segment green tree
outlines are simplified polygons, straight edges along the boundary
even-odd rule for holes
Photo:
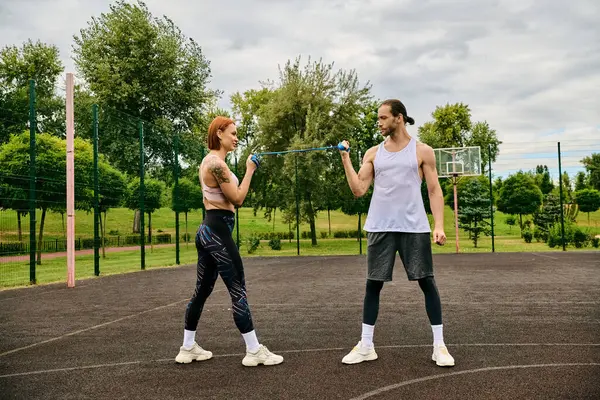
[[[440,148],[474,146],[479,146],[481,153],[481,172],[485,173],[490,155],[489,148],[491,144],[491,161],[494,162],[499,154],[499,146],[502,142],[498,140],[496,131],[490,127],[487,121],[478,122],[474,124],[471,120],[471,112],[468,105],[461,103],[455,103],[437,107],[432,113],[433,121],[426,122],[418,128],[418,137],[420,141],[429,145],[433,148]]]
[[[278,151],[335,145],[340,141],[349,137],[360,124],[361,115],[370,98],[369,94],[370,86],[360,86],[355,71],[333,70],[333,64],[309,61],[305,66],[301,66],[299,57],[294,62],[288,61],[280,71],[279,85],[275,88],[267,103],[260,107],[257,116],[259,129],[254,135],[252,148],[248,148],[247,152]],[[317,244],[315,219],[319,211],[327,209],[327,198],[326,185],[340,185],[343,178],[342,174],[337,175],[338,181],[334,182],[326,181],[331,175],[326,175],[328,169],[340,163],[338,155],[335,150],[294,154],[278,157],[266,157],[260,169],[262,170],[252,182],[254,189],[273,182],[288,188],[295,188],[295,169],[297,160],[299,173],[298,181],[301,218],[310,224],[312,244]],[[291,212],[290,208],[295,206],[296,190],[283,191],[283,196],[279,201]],[[260,204],[265,204],[264,199],[258,198]],[[333,156],[337,156],[337,162],[333,162]],[[254,190],[259,198],[260,190]]]
[[[575,203],[579,206],[579,210],[588,214],[588,225],[590,222],[590,213],[597,211],[600,207],[600,191],[593,189],[583,189],[575,192]]]
[[[586,175],[584,171],[579,171],[576,176],[575,183],[575,191],[581,191],[581,190],[589,188],[588,180]]]
[[[11,134],[19,134],[29,127],[29,80],[34,78],[36,86],[36,102],[37,126],[38,132],[45,132],[60,136],[64,134],[64,100],[59,98],[54,92],[59,76],[63,70],[58,48],[38,41],[34,42],[30,39],[19,48],[15,46],[7,46],[0,50],[0,144],[8,142]]]
[[[534,236],[542,241],[546,242],[548,238],[549,232],[553,225],[559,221],[561,208],[560,199],[555,193],[548,193],[543,196],[543,202],[540,208],[533,213],[533,222],[535,225],[535,229]]]
[[[185,158],[194,159],[202,138],[193,131],[204,124],[202,117],[213,98],[220,93],[207,87],[210,75],[209,63],[196,42],[185,37],[177,26],[167,17],[159,18],[153,17],[144,3],[130,4],[122,0],[118,0],[110,6],[110,12],[92,18],[87,27],[75,36],[73,49],[75,65],[92,93],[106,112],[103,118],[103,133],[100,137],[100,146],[116,167],[129,174],[137,173],[139,162],[138,137],[136,133],[137,117],[147,122],[144,136],[147,164],[166,164],[172,169],[172,136],[178,133],[180,140],[180,154]]]
[[[236,92],[231,96],[232,110],[233,114],[238,122],[237,127],[238,137],[246,145],[252,145],[252,140],[259,132],[259,127],[258,120],[256,116],[260,114],[262,107],[269,103],[274,93],[269,87],[263,87],[259,90],[253,89],[248,90],[242,93]]]
[[[15,187],[4,184],[0,184],[0,210],[12,209],[16,212],[17,220],[18,239],[20,243],[23,239],[22,232],[22,218],[28,214],[29,206],[28,197],[29,199],[29,193],[23,187]],[[4,174],[0,172],[0,180]],[[6,178],[9,176],[3,176]]]
[[[519,224],[522,237],[523,231],[523,222],[522,215],[533,214],[539,208],[542,202],[543,195],[532,176],[522,171],[520,171],[508,177],[503,183],[497,203],[498,210],[502,212],[515,215],[519,215]]]
[[[100,228],[102,252],[102,257],[105,258],[106,223],[107,213],[111,208],[115,208],[121,205],[125,198],[127,191],[127,183],[125,175],[109,164],[104,155],[100,154],[98,167],[99,183],[99,196]]]
[[[512,230],[512,225],[513,227],[516,223],[516,218],[512,215],[510,215],[505,218],[505,222],[508,226],[509,224],[509,232],[513,231]]]
[[[497,138],[497,132],[489,126],[488,121],[484,121],[480,122],[477,122],[473,125],[470,133],[465,140],[465,146],[480,146],[481,162],[481,168],[482,174],[485,174],[489,165],[490,153],[491,155],[491,161],[495,162],[499,153],[499,145],[503,143]],[[491,148],[491,154],[490,151],[490,146]]]
[[[485,220],[491,217],[489,191],[489,183],[483,176],[477,177],[462,179],[460,183],[460,193],[458,201],[458,211],[459,227],[469,233],[469,235],[474,244],[474,247],[477,248],[479,238],[483,235],[489,235],[491,232],[491,223]],[[452,195],[452,203],[454,202]]]
[[[161,181],[154,179],[148,179],[144,178],[144,210],[148,215],[148,240],[153,250],[152,237],[152,222],[151,218],[153,213],[157,210],[161,208],[164,202],[163,197],[166,191],[166,185]],[[140,211],[140,179],[136,177],[129,183],[127,193],[124,200],[125,206],[130,209]]]
[[[536,165],[536,172],[535,179],[536,183],[544,195],[550,193],[554,189],[554,185],[551,179],[549,171],[547,165]]]
[[[175,185],[172,189],[172,201],[171,208],[173,211],[185,214],[185,241],[187,245],[189,240],[188,227],[188,213],[194,210],[201,209],[204,207],[202,193],[200,187],[187,178],[181,178],[179,181],[178,196],[175,196]]]
[[[593,154],[582,159],[581,161],[585,167],[588,174],[588,183],[591,188],[598,190],[600,190],[600,153],[593,153]]]
[[[66,140],[44,133],[36,135],[36,208],[43,210],[39,223],[39,229],[37,263],[41,265],[41,253],[45,220],[48,210],[62,211],[66,209]],[[0,187],[28,194],[29,187],[29,133],[25,132],[20,135],[13,135],[9,142],[0,147]],[[75,200],[75,209],[89,211],[93,203],[93,151],[91,143],[79,138],[75,138],[74,145],[74,158]]]
[[[567,172],[565,171],[562,176],[562,182],[564,194],[564,197],[567,202],[571,202],[573,198],[573,185],[571,181],[571,179]]]

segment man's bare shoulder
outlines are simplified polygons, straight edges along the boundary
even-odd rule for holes
[[[363,157],[363,162],[368,161],[370,162],[373,161],[377,152],[379,145],[374,145],[376,146],[373,146],[366,151]]]

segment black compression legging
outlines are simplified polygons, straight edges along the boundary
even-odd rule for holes
[[[206,299],[210,296],[216,282],[218,275],[220,275],[228,290],[232,301],[233,319],[241,334],[250,332],[254,329],[246,294],[245,279],[242,261],[237,247],[231,235],[235,221],[233,212],[225,210],[207,210],[205,219],[198,229],[196,237],[196,246],[198,254],[196,290],[187,306],[185,314],[185,329],[192,331],[196,330]]]
[[[441,300],[433,277],[427,277],[418,280],[419,285],[424,294],[426,310],[431,325],[442,325],[442,319]],[[367,280],[363,312],[363,323],[374,326],[378,316],[380,292],[384,283],[383,281]]]

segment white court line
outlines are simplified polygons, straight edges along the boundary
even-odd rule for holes
[[[591,305],[600,304],[600,301],[532,301],[494,302],[481,301],[473,302],[460,302],[444,301],[443,305],[458,305],[462,306],[477,305],[564,305],[568,304],[583,305]],[[322,303],[249,303],[250,307],[294,307],[303,308],[326,307],[359,306],[363,306],[363,302],[352,302],[336,303],[324,302]],[[212,307],[230,307],[232,303],[219,303],[210,305]],[[425,304],[421,301],[414,301],[410,302],[402,302],[402,305],[418,305]],[[390,302],[380,302],[380,306],[398,306],[398,303]]]
[[[537,368],[560,367],[591,366],[600,366],[600,363],[560,363],[556,364],[542,364],[520,365],[514,365],[473,369],[447,373],[432,375],[420,378],[410,380],[387,386],[363,394],[357,397],[354,397],[349,400],[363,400],[376,395],[393,390],[416,383],[428,381],[453,376],[467,374],[472,374],[482,372],[508,370],[516,369]]]
[[[180,300],[166,305],[156,307],[152,309],[143,311],[138,313],[129,315],[110,321],[106,322],[86,328],[71,332],[63,335],[38,342],[22,347],[10,350],[4,353],[0,353],[0,357],[41,345],[49,343],[58,340],[81,333],[99,328],[118,322],[135,317],[151,312],[176,305],[177,304],[182,303],[190,300],[188,299],[184,300]]]
[[[175,363],[174,358],[167,358],[169,359],[142,360],[81,366],[23,372],[10,374],[0,375],[0,378],[7,378],[57,372],[62,372],[110,367],[115,367],[132,365],[146,363],[154,363],[171,362]],[[498,346],[592,346],[600,346],[600,343],[496,343],[467,343],[463,344],[447,344],[447,346],[454,347],[458,347],[462,346],[467,347]],[[343,351],[348,349],[348,347],[336,347],[334,348],[293,349],[287,350],[275,350],[276,353],[284,354],[299,353],[320,352]],[[378,349],[418,348],[426,348],[431,347],[431,344],[411,344],[407,345],[396,345],[378,346]],[[229,354],[214,355],[213,358],[243,357],[246,353],[227,353]]]
[[[19,348],[13,349],[3,353],[0,353],[0,357],[1,357],[20,351],[24,350],[71,336],[88,331],[106,326],[118,322],[145,314],[151,312],[170,307],[182,303],[187,302],[191,299],[187,298],[186,299],[177,301],[166,305],[156,307],[152,309],[133,314],[110,321],[75,331],[56,337],[32,344]],[[306,266],[321,260],[316,260],[300,265],[301,266]],[[227,290],[225,289],[219,289],[212,292],[212,294],[218,293]],[[255,282],[261,279],[259,278],[252,281]],[[281,271],[281,274],[288,271]]]
[[[550,259],[557,260],[559,259],[556,257],[554,257],[542,254],[534,253],[529,253],[535,256],[545,257]]]

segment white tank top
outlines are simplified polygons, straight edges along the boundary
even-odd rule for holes
[[[384,142],[380,144],[374,159],[374,190],[364,228],[366,232],[403,232],[420,233],[431,232],[430,226],[425,209],[421,192],[421,185],[422,181],[419,175],[417,153],[416,149],[417,141],[412,137],[407,146],[398,152],[391,152],[385,149]]]

